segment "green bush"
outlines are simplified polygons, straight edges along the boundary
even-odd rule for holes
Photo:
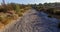
[[[16,5],[15,10],[17,14],[20,10],[20,9],[19,5]]]

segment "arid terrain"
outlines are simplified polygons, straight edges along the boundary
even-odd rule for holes
[[[26,15],[25,13],[17,22],[9,24],[9,26],[6,26],[10,28],[6,28],[0,32],[59,32],[58,24],[60,21],[60,20],[59,20],[55,18],[51,18],[47,17],[48,15],[47,14],[43,12],[39,12],[34,9],[30,9],[27,13],[26,11]]]
[[[19,1],[16,0],[13,0],[17,2],[11,2],[10,3],[8,1],[11,1],[11,0],[8,0],[8,1],[7,0],[2,0],[2,3],[0,2],[0,32],[60,32],[60,2],[52,2],[52,3],[47,1],[46,3],[44,2],[44,3],[41,3],[39,2],[39,3],[36,2],[36,3],[34,3],[35,1],[33,1],[33,3],[30,2],[31,0],[30,1],[28,0],[30,3],[25,3],[23,4],[23,2],[26,2],[26,1],[24,1],[21,3]],[[5,4],[5,1],[7,1]],[[1,0],[0,0],[1,1]],[[22,0],[21,1],[22,1]],[[36,0],[37,1],[37,0]],[[40,1],[41,1],[41,0]],[[44,0],[45,1],[45,0]],[[19,3],[18,3],[19,2]]]

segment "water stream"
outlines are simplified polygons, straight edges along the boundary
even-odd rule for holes
[[[60,30],[58,27],[58,24],[60,21],[59,19],[53,18],[48,17],[48,14],[47,14],[43,12],[39,12],[38,14],[39,18],[40,16],[43,23],[44,21],[44,26],[43,24],[44,28],[46,26],[47,27],[45,31],[43,32],[47,31],[45,32],[60,32],[59,30]],[[50,28],[51,31],[49,31]]]

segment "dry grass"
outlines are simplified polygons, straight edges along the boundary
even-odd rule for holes
[[[0,22],[0,29],[3,29],[5,25]]]
[[[2,8],[0,6],[0,28],[2,28],[6,25],[13,21],[14,20],[15,20],[19,17],[23,16],[23,12],[24,13],[29,9],[32,7],[26,7],[21,9],[19,5],[16,5],[16,8],[13,4],[14,7],[10,6],[12,5],[7,5],[6,7]],[[3,7],[3,6],[2,5],[2,7]],[[14,9],[15,9],[15,10],[14,11]]]

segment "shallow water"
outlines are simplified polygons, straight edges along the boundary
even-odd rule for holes
[[[60,30],[58,27],[58,22],[59,24],[60,20],[55,18],[50,18],[47,16],[49,15],[43,12],[39,12],[38,16],[39,15],[40,18],[41,16],[41,20],[45,23],[44,26],[45,27],[46,26],[48,29],[45,31],[48,32],[46,31],[51,32],[60,32],[59,30]],[[47,31],[50,30],[52,31]],[[48,26],[49,27],[47,27],[47,26]]]

